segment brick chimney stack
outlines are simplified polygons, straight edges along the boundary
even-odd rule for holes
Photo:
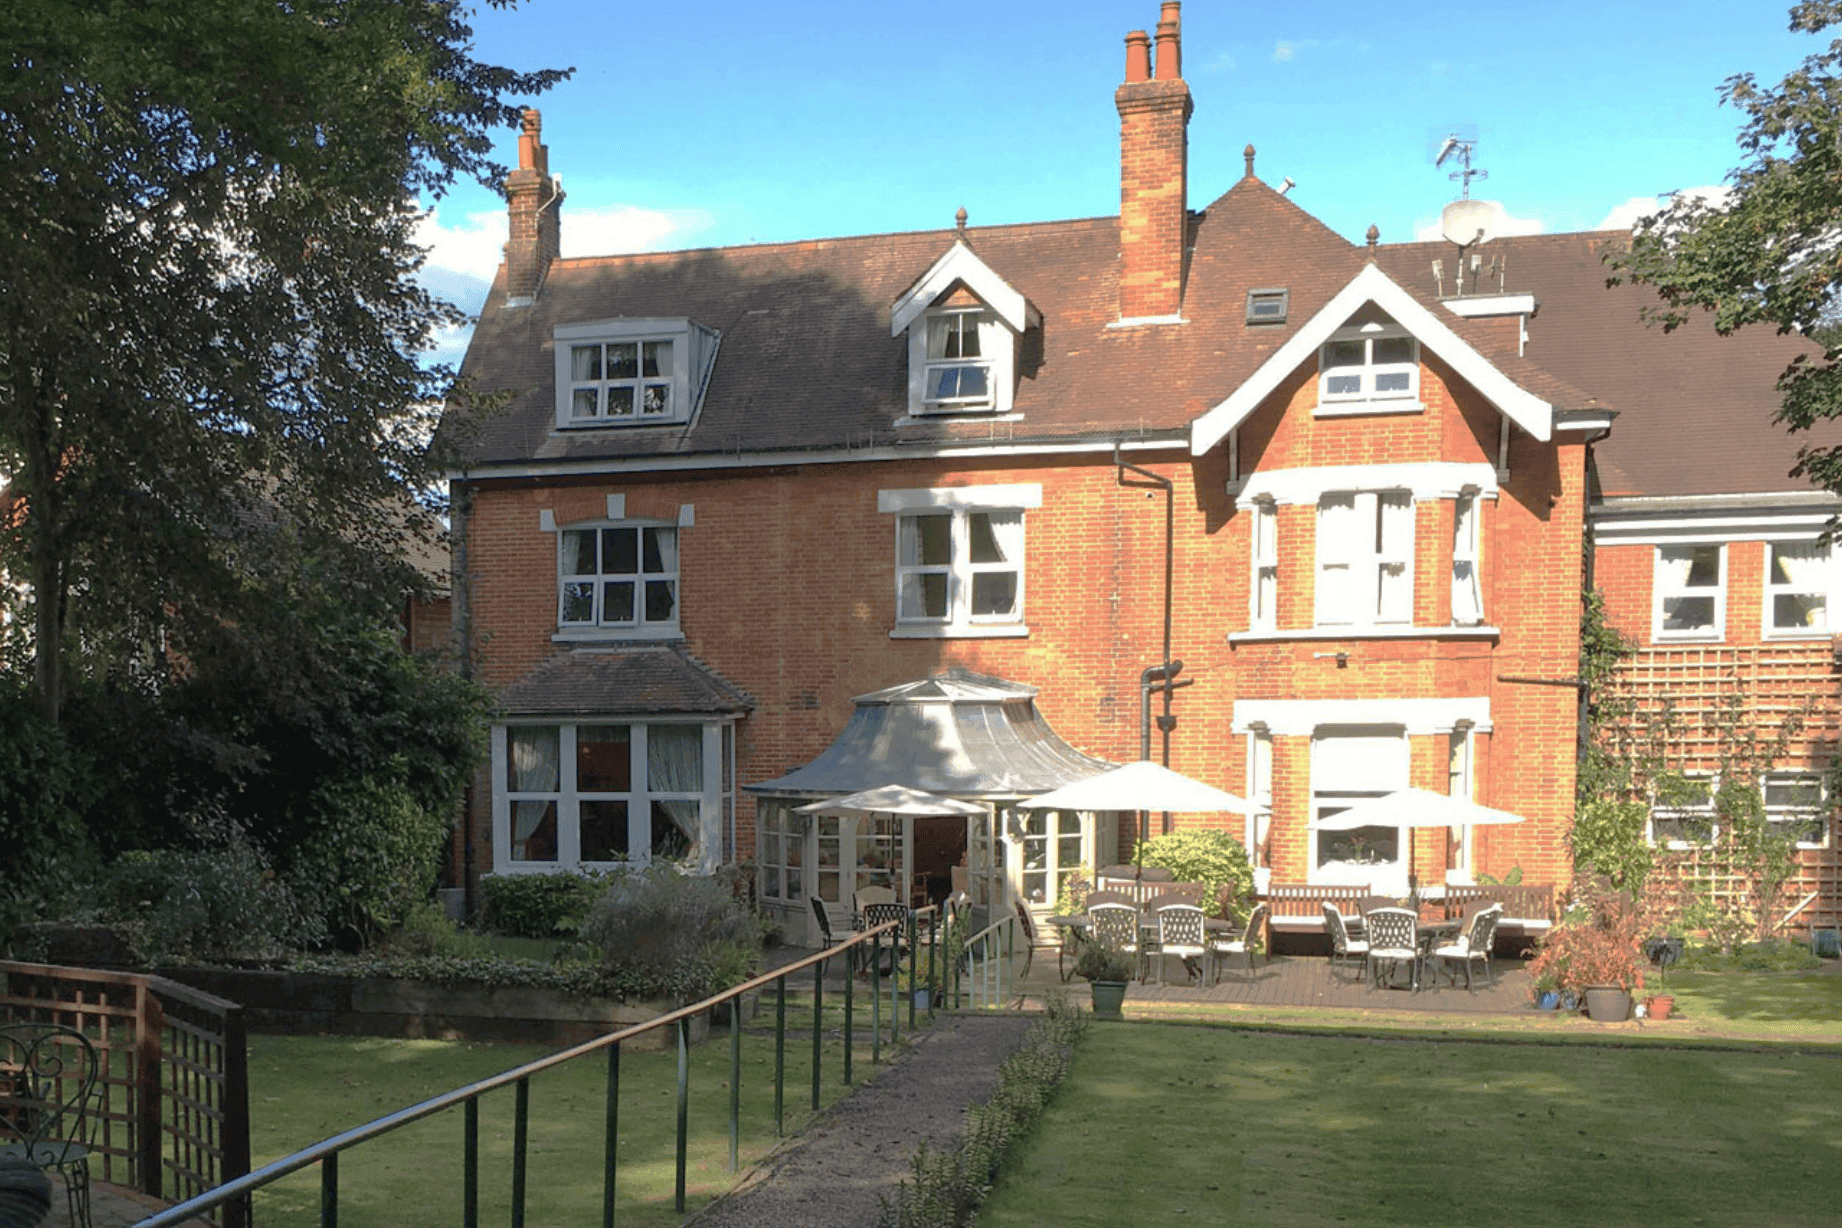
[[[1179,0],[1164,0],[1158,26],[1154,75],[1148,35],[1142,30],[1127,34],[1126,80],[1116,91],[1116,106],[1121,117],[1120,312],[1121,319],[1175,317],[1181,313],[1187,231],[1187,123],[1194,107],[1190,92],[1181,75]]]
[[[535,299],[551,265],[560,251],[559,211],[563,196],[559,181],[548,174],[547,148],[541,141],[541,113],[535,109],[524,110],[518,146],[519,166],[508,174],[506,184],[509,218],[509,236],[505,248],[508,299],[515,303],[527,303]]]

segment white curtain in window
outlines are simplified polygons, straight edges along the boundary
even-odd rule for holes
[[[509,791],[521,793],[555,793],[559,786],[560,763],[559,732],[555,726],[508,727]],[[524,845],[538,830],[549,809],[549,801],[516,801],[511,804],[513,857],[521,860]]]
[[[1774,586],[1801,593],[1823,592],[1827,586],[1828,558],[1815,544],[1780,544],[1772,547],[1774,565],[1771,580]]]
[[[1414,507],[1410,496],[1405,491],[1378,495],[1378,548],[1379,558],[1376,608],[1374,612],[1377,621],[1387,623],[1407,623],[1412,621],[1412,565],[1414,522]]]
[[[1657,553],[1655,582],[1658,589],[1667,592],[1680,592],[1685,588],[1693,565],[1694,557],[1692,551],[1685,549],[1665,548]]]
[[[1017,563],[1022,559],[1024,542],[1024,526],[1021,512],[1013,510],[974,514],[983,516],[988,522],[991,533],[991,541],[997,556],[990,558],[974,557],[974,562]]]
[[[660,793],[701,793],[703,786],[703,728],[695,725],[652,725],[647,728],[648,787],[655,804],[665,811],[687,840],[690,848],[683,861],[699,871],[715,868],[708,861],[716,846],[703,830],[701,799],[659,798]]]
[[[678,568],[678,555],[675,528],[651,528],[646,531],[655,544],[661,572],[668,574],[676,573]]]
[[[1320,624],[1345,624],[1356,620],[1352,605],[1351,562],[1362,536],[1356,505],[1356,494],[1346,492],[1325,494],[1320,500],[1318,508],[1316,545],[1318,568],[1315,602],[1316,622]]]
[[[1481,592],[1477,566],[1477,504],[1474,496],[1463,496],[1456,501],[1454,515],[1453,569],[1452,586],[1452,621],[1456,624],[1466,625],[1482,623]]]

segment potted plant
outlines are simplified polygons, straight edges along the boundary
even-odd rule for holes
[[[1588,1015],[1598,1021],[1623,1021],[1631,1016],[1633,990],[1641,988],[1648,961],[1642,942],[1651,933],[1650,912],[1645,903],[1602,883],[1588,883],[1578,890],[1578,901],[1563,920],[1545,937],[1530,969],[1536,987],[1546,984],[1564,996],[1572,994],[1584,999]]]
[[[1088,941],[1077,956],[1074,968],[1075,974],[1089,981],[1094,1015],[1099,1019],[1122,1019],[1121,1009],[1128,985],[1136,967],[1136,958],[1112,945]]]

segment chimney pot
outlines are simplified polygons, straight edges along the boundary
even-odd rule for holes
[[[1127,82],[1142,82],[1150,79],[1150,38],[1144,30],[1131,31],[1126,37],[1127,57],[1125,78]]]
[[[541,113],[529,107],[522,112],[518,148],[519,165],[506,178],[509,232],[505,250],[508,299],[527,303],[536,297],[560,248],[559,208],[562,196],[560,182],[548,174],[547,150],[541,139]]]
[[[1179,14],[1181,6],[1179,0],[1165,0],[1162,6],[1157,36],[1156,80],[1173,80],[1181,78],[1180,27]]]

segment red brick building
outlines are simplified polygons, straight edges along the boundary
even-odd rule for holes
[[[1457,293],[1431,269],[1453,246],[1345,240],[1258,178],[1251,145],[1238,181],[1200,209],[1191,207],[1177,3],[1165,3],[1155,38],[1127,37],[1119,217],[862,237],[591,259],[557,257],[563,203],[532,111],[509,186],[512,237],[463,369],[510,406],[470,424],[470,460],[454,478],[455,628],[505,709],[469,818],[470,872],[518,873],[667,855],[701,866],[756,859],[763,897],[803,920],[809,895],[841,903],[867,875],[936,890],[960,859],[979,889],[1050,907],[1061,875],[1130,857],[1130,827],[1114,815],[1040,815],[1011,804],[1111,763],[1149,757],[1259,802],[1256,815],[1222,815],[1275,880],[1396,888],[1520,870],[1530,883],[1565,882],[1579,727],[1579,618],[1591,534],[1608,534],[1596,564],[1620,626],[1647,624],[1660,548],[1675,605],[1698,594],[1706,564],[1645,537],[1653,498],[1727,507],[1702,478],[1745,451],[1744,492],[1791,490],[1769,391],[1699,338],[1646,332],[1631,297],[1607,294],[1592,235],[1496,240],[1500,272]],[[1722,554],[1732,641],[1667,642],[1645,652],[1692,673],[1723,651],[1796,657],[1833,697],[1827,624],[1793,641],[1760,635],[1761,536]],[[1463,793],[1527,821],[1410,842],[1405,830],[1319,831],[1318,818],[1406,785]],[[888,782],[986,803],[982,819],[888,825],[806,817],[797,803]],[[1705,458],[1676,463],[1680,415],[1712,419],[1745,411],[1743,437],[1693,438]],[[1808,541],[1829,500],[1784,494],[1798,541]],[[1783,346],[1742,347],[1761,371]]]

